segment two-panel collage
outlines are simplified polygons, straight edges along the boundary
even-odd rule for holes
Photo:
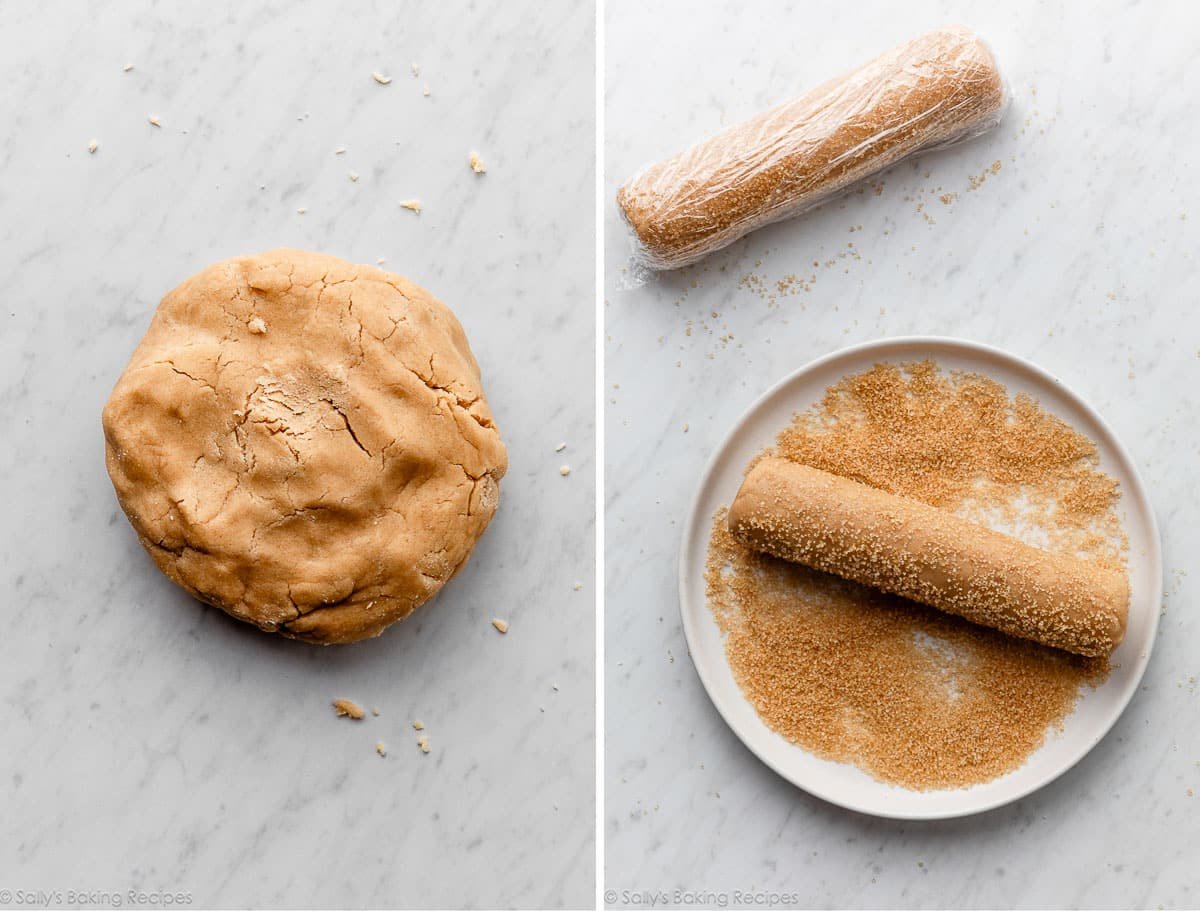
[[[0,405],[7,429],[0,444],[0,909],[1200,909],[1200,148],[1200,5],[1109,0],[861,0],[252,0],[193,3],[0,2]]]

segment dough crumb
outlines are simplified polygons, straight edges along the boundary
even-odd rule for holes
[[[469,164],[474,173],[479,174],[484,174],[486,171],[486,167],[479,154],[477,151],[471,151],[469,158]]]
[[[425,726],[421,720],[415,720],[411,723],[414,730],[421,731],[425,729]]]
[[[152,115],[148,117],[148,123],[156,127],[161,127],[161,123],[159,117],[156,115]]]
[[[682,426],[682,430],[685,434],[689,431],[689,424],[685,422]]]
[[[334,700],[332,704],[338,716],[344,716],[356,720],[361,720],[365,714],[362,708],[351,700],[340,698]]]
[[[412,75],[415,78],[419,77],[420,72],[420,68],[418,63],[412,61],[411,66]]]
[[[267,327],[264,320],[258,316],[253,316],[248,323],[248,329],[252,334],[261,335],[267,333]]]
[[[91,139],[87,145],[87,149],[89,153],[94,154],[98,149],[99,145],[97,139]]]
[[[134,65],[131,63],[127,63],[123,68],[123,72],[129,72],[134,69]]]
[[[423,735],[417,739],[417,744],[423,753],[428,754],[430,751],[429,739],[427,735]]]
[[[338,147],[333,154],[337,155],[341,155],[346,153],[346,147]]]
[[[375,750],[380,757],[386,757],[386,750],[385,745],[381,742],[377,742],[375,746]]]
[[[422,210],[422,203],[416,198],[401,201],[399,205],[403,208],[407,209],[419,215]]]
[[[429,97],[431,93],[428,83],[424,83],[422,94],[426,97]]]
[[[562,451],[566,448],[567,444],[565,441],[561,442],[556,446],[554,451],[557,453]]]
[[[571,471],[570,465],[562,465],[559,470],[560,475],[564,477],[568,476]]]
[[[389,84],[392,80],[391,77],[379,72],[373,72],[372,77],[378,84],[385,85]]]
[[[373,707],[371,711],[373,716],[378,717],[381,715],[380,711],[377,707]]]
[[[574,585],[574,590],[579,592],[582,588],[582,583],[577,581]]]
[[[347,174],[351,182],[357,182],[360,176],[356,171],[351,171]]]
[[[496,630],[503,634],[508,633],[509,626],[507,622],[499,618],[493,618],[492,624]]]
[[[308,211],[306,207],[298,207],[295,211],[299,214],[304,214]]]

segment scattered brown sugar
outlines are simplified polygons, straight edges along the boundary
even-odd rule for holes
[[[1011,398],[1002,384],[975,373],[943,373],[929,360],[897,366],[882,364],[830,386],[817,408],[798,415],[777,439],[777,455],[955,512],[961,517],[1000,529],[1044,550],[1084,555],[1123,569],[1125,542],[1115,510],[1119,495],[1117,481],[1100,471],[1097,446],[1023,393]]]
[[[352,701],[347,699],[335,699],[332,704],[337,715],[341,716],[345,716],[355,720],[359,720],[363,719],[365,714],[363,709],[358,705]]]
[[[995,160],[988,169],[986,169],[978,175],[972,175],[968,177],[968,186],[969,190],[974,191],[983,185],[990,175],[995,175],[999,173],[1002,168],[1002,162],[999,160]]]
[[[1084,659],[998,633],[946,614],[750,550],[732,539],[722,509],[713,521],[706,576],[709,604],[726,639],[726,655],[736,680],[765,722],[791,741],[823,758],[854,763],[881,780],[917,790],[968,786],[998,777],[1020,766],[1071,713],[1083,686],[1101,683],[1109,670],[1106,659]],[[1099,470],[1096,445],[1023,394],[1011,399],[1003,385],[976,374],[942,372],[927,361],[900,366],[880,365],[834,384],[814,409],[798,415],[764,454],[779,456],[919,500],[1004,531],[1047,551],[1082,555],[1124,570],[1125,541],[1115,510],[1119,494],[1116,482]]]

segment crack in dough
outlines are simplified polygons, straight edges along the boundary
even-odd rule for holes
[[[169,577],[198,597],[262,629],[313,642],[347,642],[373,636],[429,599],[461,568],[494,513],[508,459],[482,389],[479,369],[460,324],[449,309],[405,278],[319,254],[278,250],[218,263],[187,280],[166,296],[103,411],[107,463],[119,500],[147,551]]]

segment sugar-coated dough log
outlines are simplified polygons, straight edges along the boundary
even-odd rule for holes
[[[820,203],[864,177],[888,167],[915,152],[977,135],[999,122],[1008,100],[1003,80],[989,48],[969,28],[954,26],[931,31],[804,95],[724,131],[667,160],[651,165],[619,189],[616,201],[636,235],[637,261],[650,269],[672,269],[687,265],[760,227],[797,214]]]
[[[1078,558],[1041,551],[1018,540],[919,501],[889,493],[849,479],[783,459],[766,458],[749,472],[729,511],[729,529],[738,540],[754,549],[913,600],[1019,637],[1087,656],[1110,655],[1124,636],[1129,596],[1125,574]]]

